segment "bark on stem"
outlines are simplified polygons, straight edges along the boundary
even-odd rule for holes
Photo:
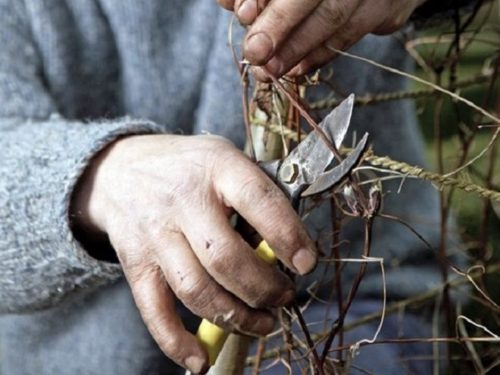
[[[261,83],[257,83],[250,106],[251,115],[251,119],[258,119],[259,123],[272,124],[279,124],[285,127],[288,114],[288,100],[272,89],[272,85]],[[252,338],[245,336],[231,333],[222,350],[216,363],[207,374],[214,375],[242,375],[244,371],[246,359]],[[253,120],[250,124],[251,137],[247,141],[245,152],[249,155],[254,156],[257,161],[262,161],[278,159],[283,157],[285,139],[280,134],[269,131],[267,127],[253,123]]]

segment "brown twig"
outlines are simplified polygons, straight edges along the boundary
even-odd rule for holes
[[[323,368],[323,361],[321,361],[316,350],[314,341],[312,339],[302,314],[297,304],[292,304],[292,309],[297,317],[299,325],[300,326],[305,337],[308,348],[312,356],[315,365],[315,369],[319,375],[325,375]]]
[[[325,342],[323,351],[321,357],[321,364],[325,361],[329,350],[337,333],[343,328],[344,320],[347,313],[354,300],[356,294],[366,271],[367,263],[363,261],[348,294],[346,302],[343,305],[339,316],[333,325]],[[365,238],[363,250],[363,257],[369,257],[371,245],[373,222],[373,216],[370,215],[365,218]]]
[[[322,140],[332,152],[335,156],[340,163],[342,159],[339,152],[336,147],[329,139],[324,132],[304,108],[302,104],[287,90],[279,80],[264,67],[261,67],[271,79],[273,83],[288,99],[299,112],[306,121],[318,134]]]
[[[385,309],[385,314],[387,315],[398,312],[411,306],[418,306],[436,298],[442,291],[442,285],[425,292],[401,301],[395,302],[389,305]],[[383,311],[379,311],[364,316],[356,320],[344,325],[344,330],[348,331],[358,327],[380,319]],[[470,281],[466,278],[458,278],[447,281],[447,284],[454,288],[460,287]],[[496,274],[500,272],[500,263],[496,263],[487,267],[484,272],[488,274]],[[330,330],[311,336],[311,338],[316,342],[321,342],[325,340],[330,333]],[[262,359],[268,359],[276,355],[276,349],[272,349],[262,354]],[[474,280],[481,276],[482,272],[478,270],[470,273],[470,275]],[[254,362],[254,356],[247,359],[247,366],[251,366]],[[479,341],[483,338],[478,338],[476,339],[472,339],[472,341]],[[431,338],[425,338],[425,340],[434,340]],[[492,341],[488,339],[485,342]],[[445,339],[436,339],[439,340],[447,340]],[[344,349],[348,348],[346,345]]]
[[[389,101],[392,101],[408,99],[416,99],[422,97],[426,97],[441,94],[438,90],[432,88],[428,89],[422,89],[410,90],[391,92],[371,94],[367,94],[355,97],[355,106],[362,106],[373,105]],[[489,72],[488,73],[484,73],[465,79],[455,82],[455,88],[469,88],[469,87],[487,82],[493,74]],[[319,110],[333,108],[340,104],[341,100],[336,98],[324,99],[309,103],[309,108],[312,110]],[[447,88],[449,91],[450,87]]]

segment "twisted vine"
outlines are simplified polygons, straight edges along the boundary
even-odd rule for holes
[[[452,186],[468,193],[473,193],[483,198],[500,202],[500,192],[490,190],[470,182],[456,178],[444,176],[438,173],[429,171],[421,167],[411,165],[404,162],[394,160],[386,156],[379,156],[375,155],[369,150],[365,155],[364,161],[374,166],[381,167],[392,171],[396,171],[406,175],[429,181],[441,188],[448,186]],[[253,124],[264,126],[272,133],[277,133],[286,138],[299,142],[299,134],[294,130],[275,124],[265,124],[256,120],[252,120]],[[347,148],[340,148],[340,153],[344,155],[348,154],[352,150]],[[301,140],[307,134],[301,134]]]

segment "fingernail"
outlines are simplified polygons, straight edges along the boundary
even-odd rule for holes
[[[261,65],[267,62],[267,61],[271,56],[273,52],[274,48],[273,42],[267,34],[263,32],[258,32],[247,39],[244,46],[244,54],[247,59],[252,63],[257,65]]]
[[[283,63],[275,57],[273,57],[266,65],[266,67],[270,73],[272,73],[274,75],[279,77],[283,72]]]
[[[309,250],[304,248],[296,252],[292,259],[292,263],[300,274],[305,274],[311,271],[314,267],[316,263],[316,257],[313,252]]]
[[[194,356],[189,356],[185,361],[185,366],[192,372],[196,374],[198,374],[206,372],[206,369],[205,362],[202,357]]]
[[[257,10],[257,4],[255,0],[245,0],[240,6],[237,12],[238,19],[239,19],[242,24],[247,25],[251,23],[252,23],[256,16]]]

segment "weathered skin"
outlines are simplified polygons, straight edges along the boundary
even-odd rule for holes
[[[175,310],[174,294],[194,313],[228,328],[254,334],[267,334],[274,328],[274,318],[265,308],[282,306],[292,301],[294,294],[292,282],[285,274],[255,257],[251,248],[229,224],[229,217],[234,210],[244,217],[272,246],[280,260],[297,273],[303,274],[311,271],[316,261],[315,247],[285,196],[264,173],[227,140],[213,136],[146,135],[127,137],[112,144],[94,160],[76,193],[75,211],[80,213],[78,225],[91,237],[106,233],[116,251],[143,319],[162,350],[177,362],[197,372],[206,366],[206,354],[194,336],[184,328]]]
[[[267,0],[219,0],[220,4],[227,9],[233,10],[242,24],[250,25],[245,39],[244,50],[245,57],[254,65],[264,65],[274,75],[280,76],[286,73],[290,75],[300,75],[315,67],[320,66],[330,61],[336,56],[336,52],[331,48],[345,50],[369,33],[384,35],[392,33],[402,27],[417,7],[425,2],[425,0],[411,0],[407,1],[391,0],[276,0],[271,3]],[[264,81],[267,75],[260,69],[255,69],[256,76]]]

